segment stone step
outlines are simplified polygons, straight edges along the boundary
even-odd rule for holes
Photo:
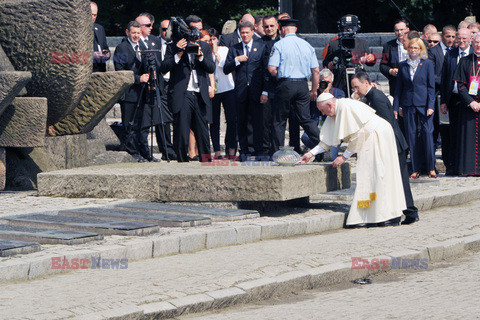
[[[249,219],[256,218],[260,216],[259,212],[254,210],[247,210],[215,208],[198,206],[178,205],[160,203],[150,202],[130,202],[127,203],[116,205],[116,207],[125,208],[142,212],[156,212],[167,213],[190,214],[205,216],[209,217],[214,221],[227,221]]]
[[[105,237],[97,233],[74,231],[48,229],[11,225],[4,225],[0,224],[0,237],[6,239],[21,241],[34,241],[43,244],[59,244],[70,245],[83,244],[90,241],[101,240]]]
[[[2,218],[3,221],[11,225],[31,227],[45,227],[55,229],[83,231],[97,232],[104,235],[141,236],[159,232],[159,227],[153,223],[137,222],[131,222],[88,218],[41,214],[27,214]]]
[[[189,215],[185,215],[155,212],[150,210],[148,211],[135,211],[131,209],[130,210],[119,208],[81,208],[83,209],[61,210],[58,214],[63,216],[91,218],[131,221],[136,221],[152,223],[162,227],[188,227],[206,225],[211,224],[211,219],[207,217],[202,217]]]
[[[17,240],[4,239],[0,238],[0,257],[4,257],[19,254],[26,254],[40,251],[42,246],[37,242],[15,241]]]

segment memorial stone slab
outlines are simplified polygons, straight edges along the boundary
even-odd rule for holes
[[[28,214],[24,215],[12,216],[0,218],[9,224],[13,225],[31,227],[43,227],[55,229],[83,231],[97,232],[104,235],[120,235],[129,236],[146,235],[159,232],[159,227],[153,223],[135,222],[130,222],[77,217],[40,214]]]
[[[107,219],[129,221],[137,221],[153,223],[163,227],[185,227],[205,225],[211,224],[211,219],[207,217],[166,213],[162,213],[151,211],[140,211],[128,210],[120,208],[81,208],[83,209],[62,210],[57,213],[61,215],[90,218]]]
[[[76,231],[58,230],[43,228],[37,228],[12,225],[4,225],[0,224],[0,237],[2,238],[21,241],[34,241],[43,244],[62,244],[69,245],[82,244],[91,241],[103,239],[103,235],[97,233]]]
[[[183,214],[192,214],[206,216],[210,217],[214,221],[224,221],[256,218],[260,216],[257,210],[247,210],[215,208],[198,206],[178,205],[160,203],[150,202],[128,202],[130,203],[119,204],[114,207],[127,208],[132,210],[136,210],[140,212],[150,211],[153,212],[174,213]]]
[[[39,243],[35,242],[17,241],[16,240],[2,239],[0,237],[0,257],[4,257],[19,254],[26,254],[40,251],[41,247]]]
[[[48,125],[52,125],[66,116],[76,107],[83,97],[89,83],[92,67],[91,53],[93,40],[93,25],[89,2],[84,0],[1,0],[0,5],[0,44],[16,70],[32,72],[32,80],[27,86],[28,96],[48,97]]]
[[[47,116],[47,99],[43,98],[29,97],[16,97],[13,101],[4,111],[0,117],[0,147],[15,147],[19,148],[40,147],[45,145],[46,120]]]
[[[0,71],[0,116],[7,107],[11,104],[14,99],[31,79],[32,75],[30,72],[8,71]]]
[[[105,116],[108,112],[121,97],[124,93],[134,82],[134,76],[132,71],[115,71],[111,72],[103,72],[93,73],[90,81],[90,85],[87,90],[85,95],[76,108],[63,119],[54,125],[55,135],[70,135],[90,132]]]

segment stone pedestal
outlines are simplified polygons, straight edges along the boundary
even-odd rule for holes
[[[8,105],[9,106],[15,98],[30,80],[32,76],[30,72],[4,71],[0,71],[0,116]]]

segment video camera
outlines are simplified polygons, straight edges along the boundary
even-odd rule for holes
[[[201,31],[194,27],[189,27],[181,17],[171,17],[169,26],[166,35],[166,42],[172,41],[175,43],[183,39],[185,39],[189,42],[185,50],[188,53],[198,53],[198,45],[194,44],[201,36]]]
[[[346,15],[342,17],[337,21],[338,31],[339,29],[338,37],[343,50],[350,50],[354,49],[355,45],[355,34],[361,29],[360,22],[356,15]]]

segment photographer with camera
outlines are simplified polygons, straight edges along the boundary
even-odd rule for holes
[[[331,70],[327,68],[325,68],[320,71],[320,78],[319,87],[317,91],[318,96],[323,93],[329,93],[333,95],[336,99],[345,98],[345,92],[342,90],[334,87],[333,84],[335,77]],[[310,101],[310,111],[311,117],[315,122],[320,129],[327,116],[321,114],[317,107],[316,101]],[[315,144],[311,141],[306,133],[304,133],[301,138],[302,141],[307,148],[311,149],[315,147]],[[332,146],[330,150],[333,159],[337,157],[338,153],[338,146]],[[319,161],[323,156],[323,154],[317,156]]]
[[[364,69],[363,65],[372,66],[376,64],[376,58],[371,51],[366,41],[356,37],[356,33],[360,30],[361,26],[357,16],[353,15],[345,15],[337,22],[339,31],[338,35],[338,39],[332,40],[329,44],[327,54],[323,62],[323,66],[328,68],[334,72],[335,78],[334,86],[344,91],[349,97],[351,92],[350,87],[350,79],[346,78],[358,71]]]
[[[207,43],[198,40],[200,36],[200,31],[196,26],[201,20],[198,16],[187,16],[187,24],[181,18],[172,18],[170,23],[173,42],[167,45],[167,50],[161,68],[162,73],[170,72],[169,90],[168,95],[172,112],[174,116],[174,131],[173,142],[178,162],[188,162],[188,148],[190,127],[194,133],[200,155],[199,161],[204,162],[211,159],[208,123],[212,123],[212,107],[208,89],[210,83],[208,74],[215,72],[215,65],[210,47]]]

